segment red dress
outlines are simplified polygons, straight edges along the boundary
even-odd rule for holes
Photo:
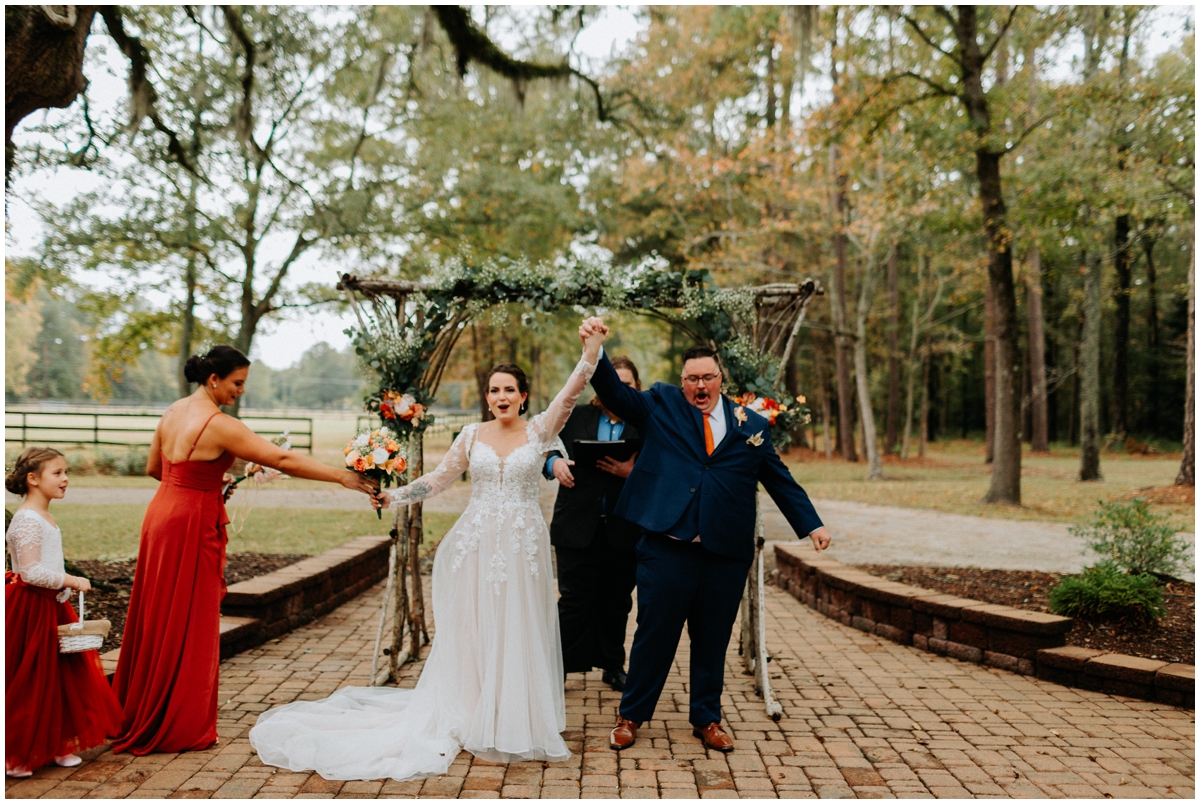
[[[57,601],[63,580],[60,532],[36,513],[19,510],[7,535],[16,572],[6,573],[5,602],[6,692],[6,768],[36,770],[56,758],[103,744],[119,725],[121,712],[103,671],[97,650],[61,655],[58,649],[57,625],[79,621],[70,603]]]
[[[119,736],[112,743],[115,754],[127,751],[135,755],[205,749],[217,740],[220,604],[226,590],[224,579],[227,516],[221,493],[223,477],[235,458],[228,452],[211,461],[190,461],[195,442],[183,463],[163,459],[162,482],[144,517],[133,589],[113,688],[125,711]]]

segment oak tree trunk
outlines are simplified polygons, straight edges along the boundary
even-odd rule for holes
[[[1112,430],[1122,442],[1128,431],[1128,368],[1130,317],[1131,275],[1131,259],[1129,239],[1130,229],[1129,216],[1123,213],[1115,219],[1115,253],[1114,266],[1117,280],[1113,295],[1115,303],[1113,371]]]
[[[1045,351],[1045,325],[1042,292],[1042,278],[1041,251],[1035,249],[1029,253],[1030,272],[1026,279],[1026,293],[1028,320],[1029,364],[1030,369],[1031,447],[1033,452],[1048,452],[1048,408]]]
[[[1017,505],[1021,503],[1021,447],[1019,437],[1019,403],[1016,372],[1018,368],[1016,296],[1012,271],[1011,235],[1002,188],[1000,161],[1004,152],[990,141],[992,131],[989,100],[981,85],[986,57],[980,46],[976,7],[959,5],[955,29],[962,80],[962,94],[958,97],[965,107],[976,137],[976,170],[988,258],[988,285],[992,292],[995,370],[992,477],[984,502]]]
[[[1085,253],[1084,310],[1080,370],[1080,431],[1081,459],[1079,477],[1080,481],[1093,481],[1102,479],[1100,468],[1101,435],[1100,430],[1100,325],[1101,303],[1101,256],[1095,248]]]
[[[991,464],[994,459],[995,392],[995,330],[994,321],[995,313],[994,290],[989,281],[985,287],[984,322],[984,363],[985,397],[985,462]]]
[[[5,5],[6,89],[6,181],[11,168],[11,147],[12,133],[19,122],[35,111],[47,108],[64,108],[70,105],[88,83],[82,72],[86,41],[98,6],[59,6]]]
[[[884,453],[891,454],[895,452],[899,436],[901,397],[901,362],[899,348],[900,309],[899,294],[899,249],[894,247],[890,252],[887,264],[888,304],[888,389],[884,444],[883,449]]]
[[[1194,222],[1191,229],[1191,246],[1189,250],[1188,275],[1188,316],[1187,339],[1186,393],[1182,460],[1175,484],[1183,486],[1194,486],[1195,440],[1195,229]]]

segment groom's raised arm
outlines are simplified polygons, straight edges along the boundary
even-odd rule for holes
[[[597,368],[591,380],[591,384],[605,407],[623,419],[641,427],[649,415],[652,405],[650,392],[639,391],[624,384],[606,355],[602,350]]]
[[[766,441],[757,448],[770,451],[759,472],[759,480],[775,502],[799,538],[806,538],[814,531],[823,527],[823,523],[818,515],[807,494],[796,481],[781,460],[769,439],[770,435],[768,430]]]

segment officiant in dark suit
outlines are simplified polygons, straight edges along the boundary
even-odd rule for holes
[[[586,672],[600,667],[604,683],[621,692],[626,682],[624,641],[638,565],[634,548],[641,534],[640,527],[612,514],[637,457],[621,461],[607,456],[592,466],[577,464],[576,441],[619,441],[639,438],[635,428],[593,400],[591,405],[576,406],[559,436],[567,449],[567,456],[551,452],[543,471],[547,478],[557,478],[560,484],[549,532],[556,552],[558,588],[561,596],[558,605],[565,672]],[[618,355],[610,360],[621,382],[640,391],[640,382],[634,362]]]

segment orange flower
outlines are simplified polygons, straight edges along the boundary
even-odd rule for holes
[[[394,440],[388,439],[385,445],[385,449],[390,453],[396,453],[399,449],[399,445]]]
[[[393,467],[393,471],[397,473],[403,473],[407,467],[406,461],[402,456],[397,456],[394,460]]]
[[[360,472],[365,472],[367,468],[367,463],[365,459],[361,456],[356,457],[353,467],[355,471]]]

